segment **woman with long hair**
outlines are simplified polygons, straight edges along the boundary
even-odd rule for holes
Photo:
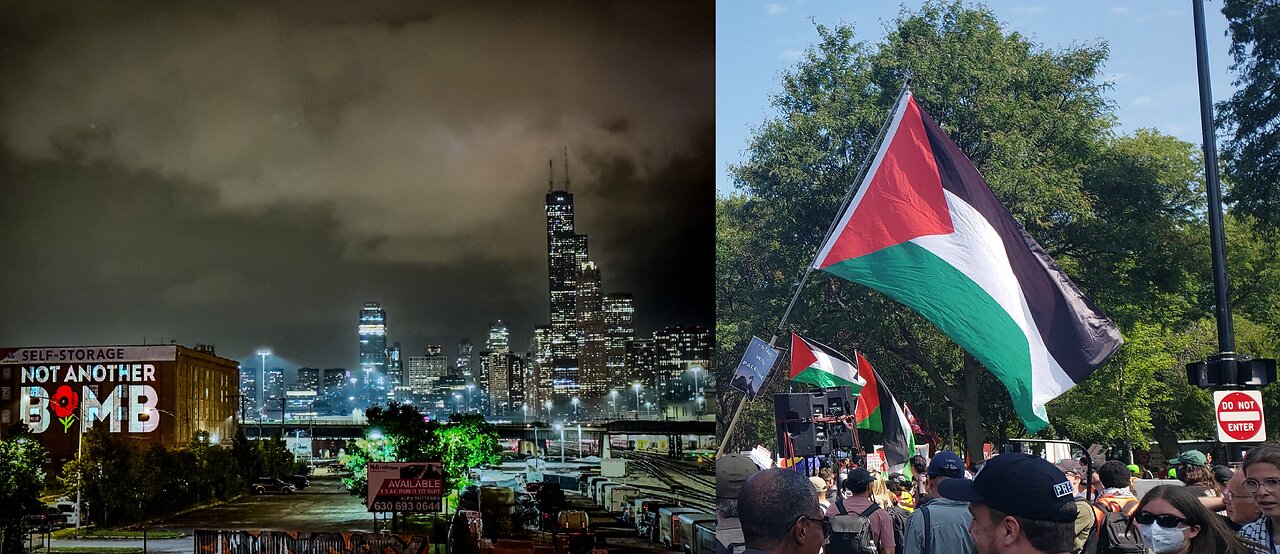
[[[1154,488],[1144,496],[1134,512],[1133,519],[1149,549],[1157,554],[1255,554],[1255,546],[1238,537],[1226,527],[1222,520],[1204,506],[1193,492],[1182,486],[1172,485],[1162,485]]]

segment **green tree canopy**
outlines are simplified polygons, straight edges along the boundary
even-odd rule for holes
[[[1280,225],[1280,103],[1280,45],[1280,2],[1273,0],[1225,0],[1222,12],[1228,18],[1233,60],[1232,68],[1236,73],[1236,91],[1231,98],[1219,104],[1220,115],[1219,126],[1227,132],[1227,139],[1223,149],[1224,167],[1230,186],[1226,199],[1242,212],[1272,226]]]

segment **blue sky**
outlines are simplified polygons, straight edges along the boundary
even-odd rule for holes
[[[1102,72],[1115,85],[1108,94],[1115,104],[1120,132],[1129,133],[1138,128],[1151,128],[1200,145],[1200,126],[1192,6],[1191,1],[1155,0],[1123,2],[1079,1],[992,1],[986,3],[1008,30],[1017,31],[1042,46],[1053,49],[1104,40],[1110,45],[1110,57]],[[752,128],[776,113],[769,103],[769,95],[778,90],[778,76],[795,64],[807,47],[818,39],[811,19],[825,25],[852,23],[858,39],[872,44],[880,42],[903,5],[915,11],[922,2],[783,0],[756,2],[717,0],[716,25],[716,185],[719,195],[735,191],[726,168],[742,159]],[[1226,19],[1221,13],[1222,2],[1205,2],[1213,101],[1225,100],[1234,90]]]

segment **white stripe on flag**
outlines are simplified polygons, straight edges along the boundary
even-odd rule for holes
[[[933,253],[970,278],[992,297],[1011,317],[1029,340],[1033,410],[1043,421],[1049,420],[1043,405],[1076,385],[1049,353],[1037,328],[1021,288],[1013,272],[1000,235],[979,212],[949,191],[944,191],[954,228],[951,234],[919,237],[911,241]]]

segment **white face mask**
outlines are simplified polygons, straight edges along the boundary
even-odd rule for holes
[[[1166,528],[1153,523],[1149,525],[1138,524],[1139,531],[1150,549],[1157,554],[1163,554],[1177,551],[1186,544],[1187,540],[1182,528],[1178,527],[1172,528]]]

